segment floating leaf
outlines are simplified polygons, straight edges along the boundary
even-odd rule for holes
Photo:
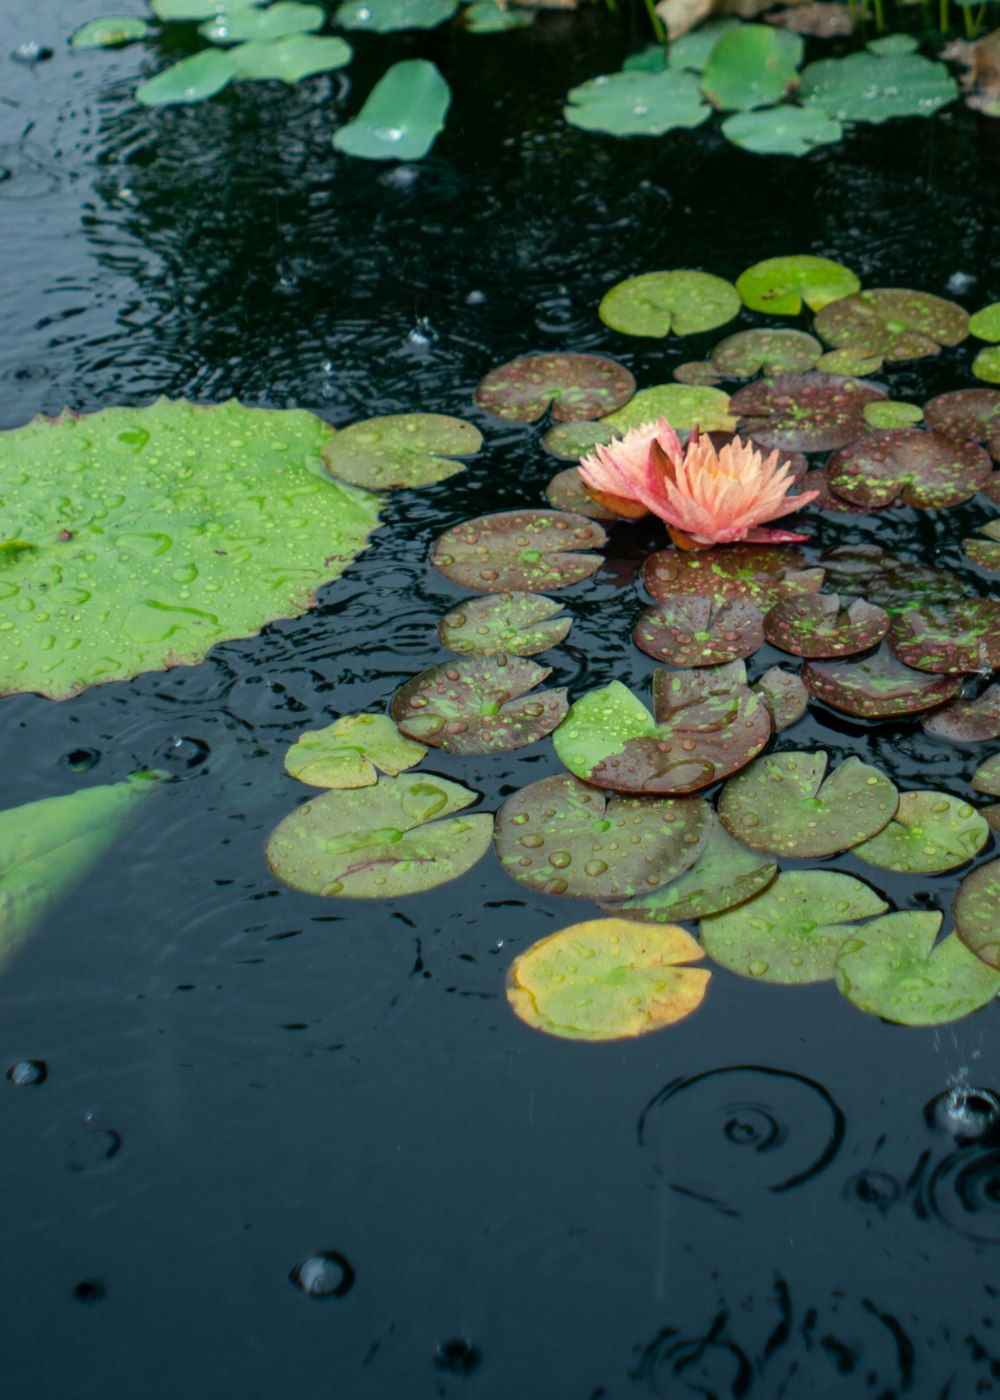
[[[752,687],[753,691],[761,696],[769,712],[774,731],[779,732],[791,726],[806,713],[808,702],[808,693],[799,676],[778,666],[768,669]]]
[[[524,694],[546,679],[552,671],[522,657],[476,657],[432,667],[407,682],[395,693],[390,713],[402,732],[410,737],[456,754],[480,754],[524,747],[551,733],[567,714],[566,688]]]
[[[531,656],[558,644],[565,639],[572,625],[572,617],[560,615],[562,604],[544,596],[528,592],[507,592],[469,600],[444,616],[437,627],[442,644],[460,655],[492,656],[496,655]]]
[[[927,605],[902,613],[893,619],[889,637],[889,645],[894,654],[907,665],[931,673],[975,672],[1000,666],[1000,601],[984,598],[974,598],[948,604]]]
[[[714,47],[723,34],[738,27],[741,22],[733,18],[721,18],[708,21],[671,42],[667,48],[667,61],[672,69],[687,69],[700,72],[704,67]]]
[[[374,714],[355,714],[342,717],[320,730],[304,732],[285,754],[284,765],[287,772],[303,783],[324,788],[355,788],[373,785],[381,772],[394,776],[420,762],[428,751],[424,746],[402,736],[393,721],[386,716]]]
[[[662,415],[678,433],[698,427],[703,432],[723,431],[730,432],[737,426],[737,419],[730,413],[728,393],[709,387],[663,384],[638,391],[626,406],[608,415],[600,426],[604,428],[613,428],[620,434],[649,422],[654,422]]]
[[[664,600],[679,592],[699,594],[717,600],[726,597],[742,597],[754,603],[763,611],[781,598],[793,594],[818,591],[823,583],[823,571],[803,569],[804,557],[795,550],[783,547],[739,544],[697,551],[683,551],[673,548],[657,552],[647,558],[643,567],[643,583],[654,599]]]
[[[136,99],[144,105],[154,106],[200,102],[213,96],[225,88],[235,75],[236,69],[231,53],[215,49],[205,49],[174,64],[138,86],[135,92]]]
[[[234,76],[239,80],[263,80],[280,81],[292,85],[307,77],[323,72],[334,71],[347,65],[353,56],[352,48],[341,38],[310,35],[299,35],[273,42],[243,43],[230,50],[228,55],[234,66]]]
[[[741,415],[740,428],[769,450],[810,452],[839,447],[859,436],[864,430],[863,410],[866,404],[887,397],[884,390],[859,380],[832,375],[808,372],[800,374],[784,374],[754,382],[739,390],[730,401],[731,412]]]
[[[74,49],[106,48],[125,44],[145,37],[150,31],[149,23],[140,17],[132,15],[125,16],[113,15],[93,20],[79,27],[72,35],[71,44]]]
[[[1000,860],[994,860],[977,868],[964,877],[959,886],[953,908],[953,915],[957,933],[963,944],[973,952],[979,960],[993,968],[1000,968]]]
[[[934,943],[942,921],[941,913],[905,911],[884,916],[869,923],[846,942],[838,955],[835,973],[839,990],[858,1008],[886,1020],[906,1025],[939,1025],[958,1019],[990,1001],[1000,989],[1000,974],[990,969],[952,934],[935,948]]]
[[[578,469],[574,466],[560,472],[551,480],[546,488],[546,497],[554,509],[567,512],[573,512],[595,520],[615,522],[623,518],[609,508],[594,500],[584,488]]]
[[[593,450],[596,445],[608,443],[619,435],[614,428],[600,422],[582,420],[563,424],[555,424],[544,433],[542,440],[547,449],[559,458],[576,461]]]
[[[870,508],[888,505],[900,496],[905,504],[921,509],[952,507],[969,499],[988,482],[992,470],[988,454],[974,443],[960,441],[929,430],[905,429],[865,433],[834,454],[825,465],[831,488],[847,499]]]
[[[0,583],[0,693],[27,690],[62,699],[94,683],[132,677],[141,671],[200,661],[216,642],[252,635],[274,618],[298,616],[310,606],[320,585],[336,577],[363,548],[377,520],[377,501],[367,493],[322,478],[318,454],[332,430],[320,419],[304,411],[251,410],[234,401],[209,407],[162,399],[145,409],[115,408],[83,417],[69,413],[0,434],[0,477],[7,529],[35,547],[4,566]]]
[[[911,669],[898,660],[883,646],[873,656],[854,663],[806,662],[800,671],[801,678],[812,695],[839,711],[866,718],[888,718],[916,713],[934,707],[954,698],[961,688],[961,677],[928,674]]]
[[[825,306],[816,314],[815,331],[830,345],[896,360],[908,360],[937,354],[942,346],[955,346],[967,337],[969,316],[958,304],[921,291],[891,288],[861,291]]]
[[[820,749],[814,752],[790,751],[769,754],[726,782],[719,799],[719,816],[731,834],[748,845],[782,855],[803,858],[827,857],[857,845],[882,829],[894,815],[898,804],[898,791],[884,774],[853,756],[844,760],[825,778],[829,755]]]
[[[854,854],[871,864],[884,868],[911,873],[935,873],[952,869],[969,861],[982,849],[989,837],[989,827],[986,821],[970,804],[943,792],[922,790],[901,793],[895,817],[876,836],[854,848]]]
[[[787,652],[809,658],[826,658],[855,654],[878,644],[889,630],[890,618],[884,610],[859,598],[844,609],[838,594],[817,593],[782,600],[769,610],[763,620],[764,634],[769,642]]]
[[[531,25],[534,21],[534,16],[530,11],[522,10],[496,0],[475,0],[464,10],[464,20],[466,31],[475,34],[491,34]]]
[[[711,109],[703,100],[695,77],[686,73],[671,71],[657,72],[627,71],[597,77],[571,89],[562,115],[570,125],[586,130],[621,136],[645,135],[656,136],[677,129],[689,129],[699,126],[711,116]]]
[[[761,155],[803,156],[820,146],[839,142],[843,136],[843,126],[817,110],[783,103],[763,110],[738,112],[724,120],[721,128],[724,136],[737,147]]]
[[[988,383],[1000,383],[1000,346],[991,346],[980,351],[975,357],[971,366],[971,372],[977,378]]]
[[[707,843],[714,819],[710,806],[701,798],[659,798],[616,796],[608,799],[605,794],[565,773],[538,781],[512,796],[497,814],[495,840],[497,855],[508,875],[538,891],[603,900],[631,898],[662,887],[693,865]]]
[[[210,19],[222,12],[234,13],[240,10],[263,3],[263,0],[150,0],[150,9],[161,21],[197,21]]]
[[[894,117],[916,116],[927,117],[957,98],[959,89],[943,64],[935,63],[915,54],[884,56],[868,53],[854,53],[840,58],[819,60],[806,66],[801,75],[799,98],[804,103],[817,105],[830,117],[842,122],[855,121],[879,124]]]
[[[868,507],[850,502],[833,491],[825,468],[818,468],[809,472],[806,478],[801,482],[803,492],[812,490],[819,493],[811,503],[810,509],[829,512],[862,515],[870,514]]]
[[[860,281],[852,271],[840,264],[825,258],[808,255],[790,255],[767,259],[746,269],[737,280],[736,287],[745,305],[751,309],[778,315],[798,315],[804,302],[813,311],[860,289]]]
[[[877,545],[861,544],[833,548],[821,556],[820,563],[826,571],[826,587],[832,591],[861,596],[893,615],[907,609],[942,600],[964,598],[967,591],[961,580],[949,572],[902,560]]]
[[[474,397],[481,407],[501,418],[518,422],[536,422],[551,408],[554,419],[559,422],[601,418],[627,403],[636,390],[635,378],[624,366],[609,358],[580,354],[527,355],[491,370],[477,386]]]
[[[810,369],[822,352],[822,346],[814,337],[803,332],[785,328],[758,328],[733,334],[717,344],[712,353],[712,367],[722,375],[748,378],[760,371],[767,373],[802,371]]]
[[[863,377],[875,374],[883,365],[883,357],[878,354],[870,354],[859,350],[845,349],[826,351],[817,362],[815,368],[820,372],[857,377]]]
[[[871,53],[881,56],[893,56],[915,52],[918,48],[918,41],[913,35],[900,33],[886,35],[868,42],[866,47]]]
[[[349,30],[366,30],[378,33],[386,33],[411,29],[432,29],[452,18],[458,8],[457,0],[348,0],[337,9],[334,17],[337,24]]]
[[[379,416],[350,425],[329,439],[322,450],[324,464],[333,475],[355,484],[375,488],[424,486],[446,479],[465,469],[464,464],[452,459],[473,455],[480,450],[483,440],[479,430],[462,420],[437,413],[409,413]]]
[[[714,665],[748,657],[762,645],[764,640],[760,610],[749,600],[738,596],[724,597],[717,601],[703,595],[679,592],[666,598],[640,615],[634,630],[634,642],[643,651],[657,660],[684,667]]]
[[[707,971],[676,965],[699,960],[704,954],[693,938],[680,927],[636,924],[612,918],[579,923],[540,940],[514,960],[507,977],[507,996],[513,1010],[528,1026],[565,1039],[604,1041],[635,1037],[677,1022],[696,1010],[703,1000],[711,974]]]
[[[975,791],[995,796],[1000,796],[1000,754],[996,754],[978,767],[974,774],[971,785]]]
[[[427,155],[443,128],[451,100],[450,88],[434,64],[421,58],[394,63],[373,88],[357,116],[334,133],[333,146],[348,155],[375,160],[417,161]],[[417,0],[404,0],[409,5]]]
[[[905,428],[921,421],[924,411],[917,405],[901,401],[887,400],[868,403],[863,410],[864,421],[871,430]]]
[[[213,43],[230,44],[245,41],[271,42],[291,36],[304,34],[320,29],[326,20],[325,12],[320,5],[300,3],[296,0],[276,0],[265,8],[246,6],[232,11],[224,10],[200,26],[199,32]]]
[[[743,111],[780,102],[789,88],[796,84],[804,46],[801,36],[762,24],[744,23],[720,36],[712,49],[702,70],[701,89],[717,109]]]
[[[740,298],[732,284],[716,276],[698,271],[681,270],[648,273],[626,279],[612,287],[603,297],[599,307],[600,318],[608,326],[625,334],[660,338],[672,333],[683,336],[713,329],[731,320],[740,311]]]
[[[866,884],[850,875],[828,871],[796,871],[783,873],[759,895],[738,908],[701,920],[699,931],[703,945],[713,961],[742,976],[783,985],[800,985],[833,978],[837,956],[846,939],[859,930],[856,921],[884,913],[890,906]]]
[[[1000,738],[1000,685],[990,685],[976,700],[957,700],[922,720],[924,729],[936,737],[959,743],[973,743]]]
[[[924,407],[925,417],[929,427],[948,436],[987,442],[992,456],[1000,460],[1000,390],[975,389],[945,393],[930,400]]]
[[[969,324],[969,332],[978,339],[993,343],[1000,342],[1000,302],[993,302],[970,317]]]
[[[569,586],[593,574],[601,566],[601,556],[577,551],[600,547],[608,539],[600,525],[581,516],[555,511],[530,510],[505,512],[477,518],[453,527],[436,541],[430,561],[447,578],[464,587],[485,591],[545,591]]]
[[[672,372],[675,381],[682,384],[701,387],[711,387],[717,385],[722,377],[710,361],[691,361],[675,366]]]

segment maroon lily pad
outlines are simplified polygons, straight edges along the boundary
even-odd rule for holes
[[[864,405],[887,397],[886,391],[869,382],[842,376],[809,372],[784,374],[754,382],[738,391],[730,400],[730,411],[741,415],[740,431],[748,433],[769,450],[812,452],[840,447],[865,432]]]
[[[936,737],[959,743],[976,743],[990,740],[1000,737],[1000,685],[992,684],[977,699],[971,700],[961,699],[945,706],[923,720],[923,728]]]
[[[605,545],[607,537],[601,526],[577,514],[540,510],[504,512],[463,522],[442,534],[433,547],[431,562],[445,577],[464,587],[488,592],[507,591],[546,591],[567,587],[595,573],[602,561],[598,555],[576,552]]]
[[[868,508],[850,501],[836,493],[831,487],[828,474],[824,466],[810,471],[807,478],[800,483],[802,492],[813,490],[818,493],[811,504],[811,508],[833,513],[866,515],[872,513]]]
[[[966,538],[963,542],[965,553],[969,560],[978,567],[989,572],[1000,572],[1000,521],[994,521],[983,527],[981,532],[989,538],[983,539]]]
[[[889,615],[882,609],[859,598],[844,608],[838,594],[819,593],[780,601],[766,613],[763,623],[766,639],[784,651],[807,658],[827,658],[856,654],[877,645],[887,633],[890,623]]]
[[[973,598],[949,604],[928,605],[899,614],[892,621],[888,644],[894,654],[907,665],[929,673],[966,673],[992,669],[1000,665],[1000,601],[984,598]]]
[[[585,490],[577,467],[570,467],[556,474],[546,488],[547,499],[555,509],[566,512],[573,512],[591,519],[613,522],[619,521],[622,517],[598,502]]]
[[[906,289],[867,289],[826,305],[816,315],[813,328],[825,341],[836,349],[853,349],[895,360],[916,359],[939,353],[940,347],[958,345],[968,334],[968,314],[957,304],[927,293]]]
[[[788,328],[753,328],[730,335],[717,344],[712,353],[711,363],[716,372],[727,377],[748,378],[759,372],[771,375],[786,372],[801,372],[811,370],[823,352],[823,347],[816,338],[804,332]]]
[[[860,544],[836,547],[822,555],[819,562],[825,571],[825,587],[832,591],[863,598],[893,614],[931,602],[965,598],[967,590],[956,576],[946,571],[905,561],[876,545]]]
[[[924,417],[929,427],[950,437],[986,442],[993,457],[1000,461],[1000,390],[986,389],[952,391],[936,397],[924,405]]]
[[[718,601],[700,594],[680,593],[668,597],[640,615],[634,631],[635,644],[653,658],[676,666],[697,667],[725,663],[751,656],[764,642],[760,609],[746,597],[725,597]]]
[[[530,656],[556,645],[565,639],[572,625],[572,618],[561,613],[562,604],[543,595],[521,592],[508,592],[497,595],[488,595],[468,600],[446,614],[438,623],[438,635],[443,645],[460,655],[501,655]]]
[[[753,691],[761,696],[770,715],[773,729],[777,732],[784,730],[798,721],[808,708],[808,692],[797,673],[786,670],[779,666],[773,666],[766,671],[752,687]]]
[[[1000,968],[1000,860],[993,860],[969,873],[960,883],[953,906],[953,915],[957,934],[964,944],[984,962],[995,968]]]
[[[825,466],[832,489],[852,502],[875,508],[888,505],[901,496],[905,504],[921,509],[942,508],[966,502],[989,481],[992,469],[988,454],[978,445],[920,429],[889,430],[866,433],[834,453]]]
[[[1000,471],[996,471],[992,475],[987,483],[982,489],[982,494],[986,495],[994,504],[1000,506]],[[1000,454],[997,459],[1000,460]]]
[[[551,670],[519,656],[478,657],[445,663],[420,673],[396,692],[389,710],[400,731],[409,737],[456,754],[480,754],[523,747],[551,733],[564,719],[568,708],[565,687],[528,695],[524,694],[551,675]]]
[[[898,661],[884,645],[872,657],[853,663],[805,662],[799,674],[811,694],[841,712],[866,718],[887,718],[910,714],[932,708],[954,698],[961,688],[961,677],[933,676],[910,668]]]
[[[636,385],[632,374],[622,365],[608,358],[581,354],[543,354],[522,357],[491,370],[477,386],[475,397],[480,406],[504,419],[520,422],[536,422],[551,406],[553,417],[560,422],[600,418],[625,405],[635,393]]]
[[[678,593],[700,594],[714,600],[742,596],[764,610],[780,598],[798,593],[819,591],[823,583],[823,570],[804,568],[805,558],[797,551],[783,547],[741,544],[696,551],[683,551],[673,548],[657,552],[647,557],[642,570],[645,587],[654,599],[663,601]]]

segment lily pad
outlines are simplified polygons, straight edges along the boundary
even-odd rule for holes
[[[969,804],[944,792],[920,790],[900,793],[899,806],[893,819],[876,836],[854,848],[854,854],[871,864],[896,871],[912,873],[935,873],[952,869],[974,858],[989,839],[990,830],[986,820]]]
[[[568,713],[565,687],[525,695],[550,675],[551,670],[518,656],[474,657],[429,668],[402,686],[392,700],[391,713],[402,734],[455,754],[481,754],[525,747],[552,732]]]
[[[600,320],[613,329],[630,335],[660,338],[672,333],[682,336],[713,329],[726,323],[739,313],[741,302],[735,287],[729,281],[701,271],[679,270],[647,273],[627,279],[613,286],[602,298],[599,308]]]
[[[706,387],[713,387],[717,385],[723,376],[717,371],[711,361],[691,361],[675,366],[672,372],[674,380],[678,383],[691,386]]]
[[[409,413],[379,416],[353,424],[331,437],[324,446],[322,456],[326,468],[340,479],[375,489],[424,486],[446,479],[465,469],[464,464],[453,458],[475,455],[482,447],[482,435],[475,427],[459,419],[436,413]]]
[[[320,5],[300,3],[296,0],[276,0],[263,8],[248,6],[231,11],[224,10],[200,26],[199,31],[204,37],[217,44],[233,44],[245,41],[271,42],[295,35],[310,33],[323,27],[326,17],[324,9]]]
[[[889,360],[908,360],[937,354],[943,346],[955,346],[968,335],[968,314],[958,304],[921,291],[891,288],[861,291],[826,306],[816,314],[815,330],[830,346],[879,355]]]
[[[806,712],[808,705],[808,693],[799,676],[778,666],[768,669],[751,688],[762,698],[768,710],[774,731],[779,732],[796,723]]]
[[[741,415],[740,428],[769,450],[812,452],[840,447],[858,437],[865,429],[863,413],[866,404],[887,397],[885,391],[874,385],[850,378],[813,372],[785,374],[756,381],[739,390],[730,401],[731,412]]]
[[[690,74],[676,71],[646,72],[634,70],[598,76],[571,89],[563,113],[565,119],[571,126],[618,136],[661,135],[676,129],[690,129],[702,125],[711,115],[711,108],[703,99],[696,78]]]
[[[806,662],[799,673],[810,694],[841,712],[870,719],[890,718],[917,713],[955,698],[961,688],[962,676],[934,675],[911,669],[898,660],[883,646],[873,656],[854,663]]]
[[[462,656],[532,656],[562,642],[570,631],[573,618],[561,613],[562,604],[545,596],[528,592],[507,592],[468,600],[445,615],[438,624],[438,635],[443,645]]]
[[[626,406],[608,415],[599,426],[612,429],[621,434],[650,422],[654,422],[662,415],[678,433],[698,427],[703,432],[723,431],[730,432],[737,426],[737,419],[730,411],[729,394],[711,387],[663,384],[638,391]]]
[[[385,73],[372,90],[357,116],[334,133],[333,146],[348,155],[375,160],[417,161],[427,155],[444,126],[451,99],[451,89],[434,64],[424,59],[412,59],[395,63]]]
[[[868,507],[854,503],[837,494],[831,487],[828,474],[824,466],[810,471],[801,484],[803,491],[811,490],[818,492],[811,504],[811,509],[834,513],[862,515],[867,515],[873,513]]]
[[[970,317],[969,324],[969,332],[978,339],[992,343],[1000,342],[1000,302],[995,302],[985,307]]]
[[[861,283],[854,273],[835,261],[811,255],[791,255],[766,259],[748,268],[737,278],[736,287],[747,308],[777,315],[798,315],[804,303],[815,312],[828,303],[851,294],[860,289]]]
[[[936,737],[959,743],[975,743],[1000,738],[1000,685],[992,684],[978,698],[971,700],[958,700],[934,712],[923,720],[923,729]]]
[[[702,72],[701,90],[717,109],[744,111],[780,102],[787,92],[798,80],[798,68],[803,56],[804,42],[801,36],[763,24],[744,23],[720,36],[710,52]]]
[[[861,378],[875,374],[883,366],[884,358],[879,354],[870,354],[863,351],[850,349],[828,350],[817,362],[815,368],[821,372]]]
[[[608,541],[602,526],[582,516],[556,511],[531,510],[504,512],[467,521],[450,529],[435,542],[430,562],[446,577],[464,587],[484,591],[542,591],[567,587],[593,574],[603,562],[600,556],[579,551],[600,547]]]
[[[824,59],[811,63],[802,71],[799,98],[804,104],[816,104],[830,117],[842,122],[866,122],[879,124],[895,117],[928,117],[958,97],[958,87],[943,64],[932,62],[916,54],[886,56],[863,52],[833,59]]]
[[[832,591],[861,596],[893,615],[925,603],[965,598],[967,591],[962,581],[949,572],[903,560],[877,545],[859,544],[837,547],[824,553],[819,561],[826,572],[826,587]]]
[[[953,908],[953,915],[958,936],[964,945],[984,963],[995,969],[1000,967],[1000,860],[994,860],[979,867],[965,876],[959,886]]]
[[[899,496],[905,504],[921,509],[937,509],[959,504],[969,499],[988,482],[992,471],[989,455],[974,443],[962,442],[932,431],[905,429],[865,433],[832,455],[825,467],[832,490],[856,503],[873,509],[890,504]]]
[[[844,136],[841,124],[817,110],[783,103],[777,106],[753,111],[742,111],[727,118],[721,125],[722,134],[736,147],[761,155],[803,156],[820,146],[840,142]]]
[[[971,784],[975,791],[995,796],[1000,796],[1000,754],[996,754],[976,769]]]
[[[382,778],[372,787],[327,792],[298,807],[276,827],[267,842],[265,854],[273,873],[290,886],[315,895],[386,899],[425,891],[463,874],[477,862],[490,846],[494,819],[488,814],[452,816],[478,800],[476,792],[432,774]]]
[[[243,43],[228,52],[234,66],[234,75],[237,80],[261,80],[280,81],[292,85],[310,76],[323,72],[334,71],[347,65],[354,55],[351,47],[341,38],[313,35],[296,35],[278,41]]]
[[[580,354],[527,355],[491,370],[477,386],[474,397],[481,407],[503,419],[519,422],[536,422],[551,408],[553,417],[558,422],[600,418],[623,406],[632,398],[636,388],[634,377],[624,366],[609,358]]]
[[[858,930],[857,921],[885,913],[889,905],[865,883],[845,873],[801,870],[781,873],[767,889],[740,907],[703,919],[698,928],[704,948],[715,962],[742,976],[782,985],[802,985],[832,978],[838,954],[846,939]]]
[[[464,10],[464,26],[470,34],[491,34],[523,27],[528,27],[535,21],[532,12],[501,3],[497,0],[476,0]]]
[[[188,22],[210,19],[222,11],[233,13],[239,10],[264,3],[264,0],[149,0],[151,10],[157,18],[165,22],[176,21]]]
[[[667,47],[667,62],[671,68],[702,71],[714,47],[723,34],[739,26],[740,21],[731,16],[707,21],[675,39]]]
[[[546,486],[546,496],[551,506],[557,510],[576,513],[599,521],[616,522],[623,518],[606,506],[593,499],[583,486],[579,471],[576,467],[570,467],[558,473]]]
[[[990,346],[979,351],[972,362],[971,371],[974,376],[982,381],[993,384],[1000,383],[1000,346]]]
[[[826,658],[856,654],[877,645],[887,633],[890,623],[889,615],[882,609],[859,598],[844,607],[838,594],[817,593],[779,601],[768,611],[763,620],[764,634],[769,642],[787,652],[809,658]]]
[[[675,1023],[695,1011],[703,1000],[711,974],[707,971],[678,965],[695,961],[705,956],[693,937],[677,926],[639,925],[611,917],[579,923],[540,940],[514,960],[507,977],[507,998],[514,1012],[532,1028],[563,1038],[596,1042],[636,1037]]]
[[[69,413],[0,434],[0,471],[6,530],[32,547],[6,563],[0,583],[0,692],[33,691],[63,699],[94,683],[127,678],[146,670],[199,661],[219,641],[252,635],[272,619],[298,616],[312,604],[319,586],[336,577],[363,548],[377,520],[377,500],[367,493],[322,477],[319,452],[333,430],[309,412],[248,409],[234,401],[210,407],[162,399],[145,409],[115,408],[84,417]]]
[[[726,782],[719,799],[719,817],[733,836],[753,847],[800,859],[826,857],[851,848],[879,832],[893,816],[898,806],[898,790],[881,771],[852,756],[844,760],[825,778],[829,756],[824,750],[772,752]]]
[[[866,405],[863,414],[866,425],[873,430],[905,428],[922,421],[924,411],[917,405],[902,401],[887,400],[876,401]]]
[[[839,952],[835,972],[838,988],[858,1008],[888,1021],[906,1025],[940,1025],[963,1017],[991,1000],[1000,988],[1000,974],[985,965],[953,933],[935,948],[935,941],[942,922],[941,913],[907,911],[884,916],[869,923],[848,940]]]
[[[919,46],[918,41],[913,35],[900,33],[886,35],[868,42],[866,46],[869,52],[882,56],[891,56],[915,52]]]
[[[336,23],[349,30],[365,30],[378,33],[386,33],[412,29],[432,29],[451,19],[458,9],[457,0],[348,0],[336,10],[334,17]]]
[[[394,776],[420,762],[428,751],[424,746],[402,736],[393,721],[386,716],[362,713],[342,717],[320,730],[304,732],[285,754],[284,764],[286,771],[301,782],[323,788],[359,788],[373,785],[378,780],[378,771]]]
[[[723,375],[742,378],[748,378],[760,371],[767,373],[802,371],[809,370],[822,353],[822,346],[813,336],[788,328],[757,328],[735,333],[718,343],[712,353],[712,367]]]
[[[614,428],[601,422],[581,420],[580,421],[553,425],[542,436],[544,446],[557,457],[566,460],[576,461],[593,450],[596,445],[609,443],[620,434]]]
[[[495,840],[498,858],[509,876],[543,893],[607,900],[630,898],[661,888],[693,865],[705,847],[714,819],[710,806],[701,798],[610,797],[567,773],[535,782],[509,799],[497,814]]]
[[[147,106],[154,106],[193,103],[206,100],[224,89],[236,74],[236,66],[230,52],[212,48],[205,50],[180,60],[137,87],[135,93],[136,100]]]
[[[907,665],[931,673],[965,673],[987,670],[1000,666],[1000,601],[987,598],[973,598],[953,603],[928,605],[902,613],[893,619],[889,637],[889,645],[894,654]]]
[[[695,593],[716,600],[741,596],[765,610],[781,598],[794,594],[819,591],[823,583],[823,570],[803,569],[804,557],[796,551],[785,547],[740,544],[698,551],[683,551],[673,548],[657,552],[647,558],[643,567],[643,583],[654,599],[665,600],[677,593]]]
[[[760,610],[748,599],[738,596],[724,597],[717,601],[707,596],[682,592],[668,597],[640,615],[634,630],[634,641],[639,648],[657,660],[684,667],[715,665],[749,657],[762,645],[764,640]]]
[[[974,389],[945,393],[930,400],[924,407],[925,417],[929,427],[950,437],[986,442],[993,457],[1000,460],[1000,390]]]
[[[143,18],[133,15],[122,16],[112,15],[93,20],[79,27],[72,35],[71,44],[74,49],[106,48],[122,45],[146,37],[150,30],[150,25]]]

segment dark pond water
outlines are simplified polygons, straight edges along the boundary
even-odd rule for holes
[[[639,45],[624,23],[554,14],[525,34],[482,39],[449,32],[361,43],[351,79],[362,92],[392,56],[434,57],[456,91],[450,128],[419,168],[350,163],[329,150],[330,128],[352,100],[340,78],[152,114],[130,100],[143,53],[71,55],[67,35],[101,8],[91,0],[7,0],[0,14],[0,190],[5,335],[0,350],[0,426],[15,427],[37,412],[144,403],[157,393],[311,408],[338,425],[378,412],[434,408],[479,422],[489,446],[458,482],[393,497],[373,546],[307,617],[217,649],[203,665],[103,687],[61,705],[30,696],[0,701],[4,807],[158,765],[178,780],[13,963],[0,986],[2,1064],[45,1063],[1,1081],[5,1398],[383,1400],[387,1397],[867,1397],[957,1400],[1000,1392],[1000,1340],[994,1325],[1000,1251],[1000,1150],[926,1118],[925,1105],[957,1085],[1000,1090],[1000,1020],[995,1006],[942,1031],[898,1029],[853,1011],[829,985],[785,991],[717,973],[699,1014],[658,1036],[602,1047],[567,1044],[529,1031],[509,1013],[502,985],[512,955],[593,906],[525,893],[489,856],[458,884],[388,904],[313,899],[276,883],[261,857],[266,834],[303,794],[281,767],[291,737],[340,713],[384,707],[399,682],[442,657],[433,626],[461,593],[426,567],[429,542],[457,519],[540,498],[553,466],[532,429],[501,428],[475,411],[470,390],[489,366],[530,349],[610,349],[648,385],[713,343],[625,344],[597,322],[596,300],[619,277],[661,267],[698,266],[731,278],[761,256],[807,250],[847,261],[869,285],[913,285],[979,305],[1000,298],[1000,123],[977,125],[968,113],[863,131],[803,162],[755,160],[708,131],[624,144],[567,130],[558,118],[562,93]],[[640,547],[565,596],[578,621],[568,643],[545,657],[575,693],[618,676],[639,686],[653,671],[624,635]],[[978,751],[928,739],[916,724],[851,724],[825,713],[803,722],[786,741],[870,757],[903,783],[966,794]],[[942,521],[843,517],[818,527],[817,544],[875,538],[958,568],[971,508]],[[425,763],[482,791],[483,806],[560,767],[548,741],[510,756]],[[919,397],[967,383],[967,348],[891,375],[894,395]],[[957,875],[877,882],[900,907],[950,906]],[[29,38],[52,47],[54,58],[30,68],[6,57]],[[82,748],[98,756],[85,774],[66,764]]]

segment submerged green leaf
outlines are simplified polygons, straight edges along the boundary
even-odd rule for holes
[[[370,786],[377,781],[379,771],[394,776],[420,762],[428,751],[424,746],[401,735],[391,719],[383,715],[361,713],[342,717],[320,730],[304,732],[286,753],[284,763],[287,772],[302,782],[324,788],[352,788]]]
[[[421,59],[399,61],[390,67],[372,90],[357,116],[333,134],[334,147],[348,155],[375,160],[417,161],[427,155],[444,125],[452,97],[449,85],[432,62]]]

